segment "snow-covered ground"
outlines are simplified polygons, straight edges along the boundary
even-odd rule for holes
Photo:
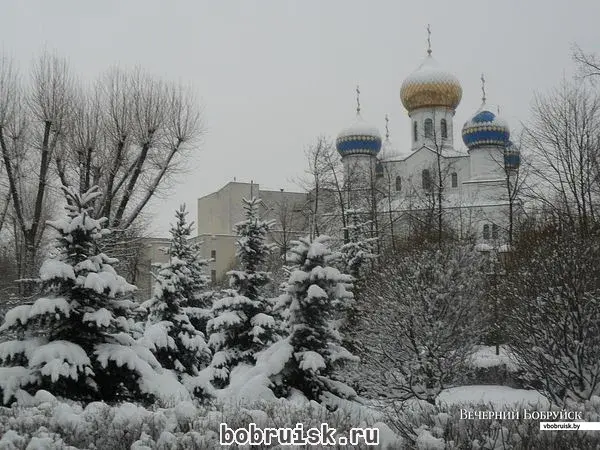
[[[494,346],[479,346],[475,353],[472,355],[471,363],[473,367],[482,368],[486,368],[505,365],[509,371],[516,371],[517,367],[514,361],[510,357],[508,351],[504,346],[500,346],[499,351],[499,355],[496,355],[495,348]]]
[[[535,409],[544,410],[549,408],[549,401],[538,392],[533,390],[517,389],[505,386],[489,385],[472,385],[470,386],[461,386],[447,389],[441,392],[438,398],[438,403],[444,403],[448,405],[468,404],[480,404],[491,405],[495,408],[502,408],[511,407],[515,405],[530,405]]]

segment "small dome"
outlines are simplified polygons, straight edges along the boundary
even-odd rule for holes
[[[377,128],[365,122],[360,115],[357,115],[356,123],[340,132],[336,140],[336,148],[342,157],[351,154],[358,154],[377,155],[381,149],[382,143],[381,136]]]
[[[392,143],[389,138],[386,138],[383,142],[381,152],[379,156],[381,160],[386,160],[396,156],[396,151]]]
[[[470,149],[483,145],[497,145],[505,147],[508,145],[510,136],[509,128],[507,122],[488,110],[483,109],[483,106],[471,119],[464,124],[462,131],[463,140],[466,146]]]
[[[401,100],[404,106],[409,112],[424,107],[444,107],[455,109],[458,105],[462,97],[462,88],[457,78],[452,74],[440,68],[438,64],[429,54],[418,69],[406,78],[402,84],[400,92]]]
[[[509,141],[504,151],[504,161],[505,169],[509,171],[515,171],[519,169],[520,163],[520,150],[510,141]]]

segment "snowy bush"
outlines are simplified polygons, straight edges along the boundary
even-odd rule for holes
[[[209,343],[214,352],[212,363],[215,381],[219,387],[225,386],[228,382],[231,369],[241,363],[255,363],[255,354],[276,340],[276,324],[271,312],[272,307],[269,301],[264,295],[264,287],[270,280],[269,273],[261,270],[271,252],[272,246],[266,243],[268,233],[273,225],[273,221],[264,221],[259,218],[259,210],[260,200],[254,198],[250,200],[243,200],[246,219],[234,226],[238,236],[236,253],[241,269],[228,272],[231,289],[226,290],[222,298],[213,301],[211,317],[207,325],[207,331],[210,335]]]
[[[136,343],[129,333],[131,309],[133,304],[130,298],[135,288],[116,273],[112,265],[116,261],[103,253],[97,253],[97,242],[110,231],[101,227],[102,221],[90,217],[88,211],[93,201],[101,192],[95,187],[83,195],[69,188],[65,188],[68,214],[65,218],[47,223],[59,233],[55,256],[46,260],[41,267],[42,296],[32,304],[18,306],[7,312],[0,330],[18,338],[0,343],[0,390],[3,403],[7,403],[22,391],[33,392],[41,388],[63,397],[88,401],[96,400],[147,399],[158,397],[168,389],[168,396],[185,395],[171,383],[166,383],[168,375],[163,373],[160,364],[148,350]]]
[[[475,449],[479,450],[490,449],[515,450],[580,449],[597,449],[600,444],[600,436],[595,431],[540,431],[539,420],[525,419],[523,412],[523,407],[534,412],[537,408],[533,405],[522,404],[510,406],[509,411],[521,411],[518,418],[497,418],[479,420],[461,419],[461,408],[470,411],[501,411],[492,404],[483,404],[465,403],[448,406],[443,404],[433,405],[429,402],[412,400],[405,402],[392,402],[387,410],[386,421],[409,444],[405,447],[427,450]],[[600,418],[600,397],[593,397],[590,401],[576,403],[571,401],[565,409],[574,413],[579,412],[585,421],[593,422]],[[556,406],[542,408],[557,412],[564,409]]]
[[[101,402],[93,402],[84,407],[76,403],[63,403],[44,395],[36,396],[37,400],[26,406],[15,404],[10,408],[0,407],[0,449],[99,449],[123,450],[144,448],[172,450],[232,448],[219,446],[219,428],[221,423],[225,423],[231,428],[247,427],[251,421],[260,427],[292,427],[301,422],[305,428],[319,427],[323,422],[336,429],[337,433],[347,435],[352,427],[374,426],[380,429],[381,440],[390,448],[399,448],[401,442],[380,419],[369,414],[358,415],[351,410],[340,409],[333,413],[317,403],[295,403],[283,400],[269,403],[230,403],[208,408],[184,402],[175,407],[146,409],[133,403],[124,403],[113,407]],[[276,446],[257,446],[259,450]],[[362,445],[355,448],[360,449],[373,448]]]
[[[526,247],[515,255],[514,267],[498,289],[499,303],[506,307],[505,313],[506,331],[510,350],[534,387],[538,388],[553,401],[559,403],[566,399],[585,400],[600,394],[600,295],[600,247],[597,237],[586,239],[564,236],[553,236]]]
[[[477,252],[458,246],[449,246],[442,248],[427,248],[403,255],[390,262],[368,281],[357,304],[360,320],[355,342],[360,346],[361,364],[356,375],[359,383],[373,394],[404,399],[414,397],[434,403],[439,392],[456,381],[468,364],[469,357],[481,339],[484,329],[480,300],[483,288],[483,281]]]

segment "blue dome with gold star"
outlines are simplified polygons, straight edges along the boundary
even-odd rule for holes
[[[510,135],[508,124],[500,117],[488,110],[481,108],[471,119],[464,124],[462,131],[462,137],[466,146],[470,149],[485,145],[497,145],[505,147],[508,146]]]
[[[375,127],[365,122],[359,114],[357,114],[356,122],[351,126],[339,133],[336,140],[336,148],[342,157],[353,154],[377,155],[381,149],[382,143],[382,139],[379,130]]]

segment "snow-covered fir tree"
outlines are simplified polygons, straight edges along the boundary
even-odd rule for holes
[[[289,359],[282,365],[282,370],[271,377],[275,393],[280,396],[287,396],[292,388],[302,391],[307,398],[324,402],[331,405],[336,397],[349,398],[357,395],[352,389],[340,381],[333,378],[334,371],[340,363],[358,360],[341,345],[341,336],[335,324],[335,320],[353,298],[353,294],[348,290],[352,285],[352,277],[339,271],[335,266],[338,262],[339,254],[331,251],[329,247],[330,238],[326,236],[320,236],[311,241],[307,238],[300,239],[291,250],[289,260],[295,267],[286,283],[285,292],[279,299],[278,308],[287,308],[289,336],[272,347],[289,346]],[[264,352],[279,355],[287,353],[283,351]]]
[[[208,321],[207,329],[210,334],[209,343],[214,351],[213,362],[215,385],[222,386],[227,384],[231,369],[238,364],[243,362],[254,364],[256,354],[275,340],[275,321],[271,314],[271,304],[263,294],[263,288],[271,280],[268,272],[261,270],[273,247],[266,242],[268,233],[274,222],[261,220],[259,216],[260,199],[254,198],[250,200],[244,199],[245,220],[235,225],[235,230],[238,236],[236,243],[236,253],[240,269],[229,271],[231,289],[226,290],[223,297],[214,301],[212,311],[213,318]]]
[[[368,228],[371,222],[361,222],[361,210],[346,210],[347,220],[348,242],[342,245],[340,249],[342,256],[343,273],[351,274],[357,280],[363,276],[366,270],[366,266],[372,259],[376,257],[375,250],[377,239],[376,237],[369,237],[370,234]]]
[[[206,343],[204,333],[193,326],[185,310],[189,299],[197,295],[199,289],[206,284],[201,262],[195,249],[187,241],[190,229],[185,220],[185,207],[182,206],[176,213],[177,222],[170,230],[172,237],[168,251],[169,262],[159,265],[153,297],[143,304],[142,308],[148,311],[148,321],[142,342],[149,347],[164,368],[175,371],[181,381],[186,382],[192,377],[196,377],[210,362],[210,351]],[[195,395],[202,395],[200,391]]]
[[[0,361],[4,367],[0,368],[0,386],[5,404],[22,389],[31,393],[44,388],[55,395],[82,400],[150,399],[161,378],[162,368],[150,352],[135,341],[129,333],[131,309],[135,304],[129,299],[136,288],[115,272],[113,265],[117,261],[98,251],[98,241],[110,231],[101,227],[105,219],[96,220],[88,214],[94,199],[101,194],[96,186],[82,195],[71,188],[63,188],[67,199],[67,217],[47,223],[59,233],[55,256],[45,260],[40,269],[42,296],[32,304],[18,306],[7,312],[0,331],[18,338],[0,343]]]

